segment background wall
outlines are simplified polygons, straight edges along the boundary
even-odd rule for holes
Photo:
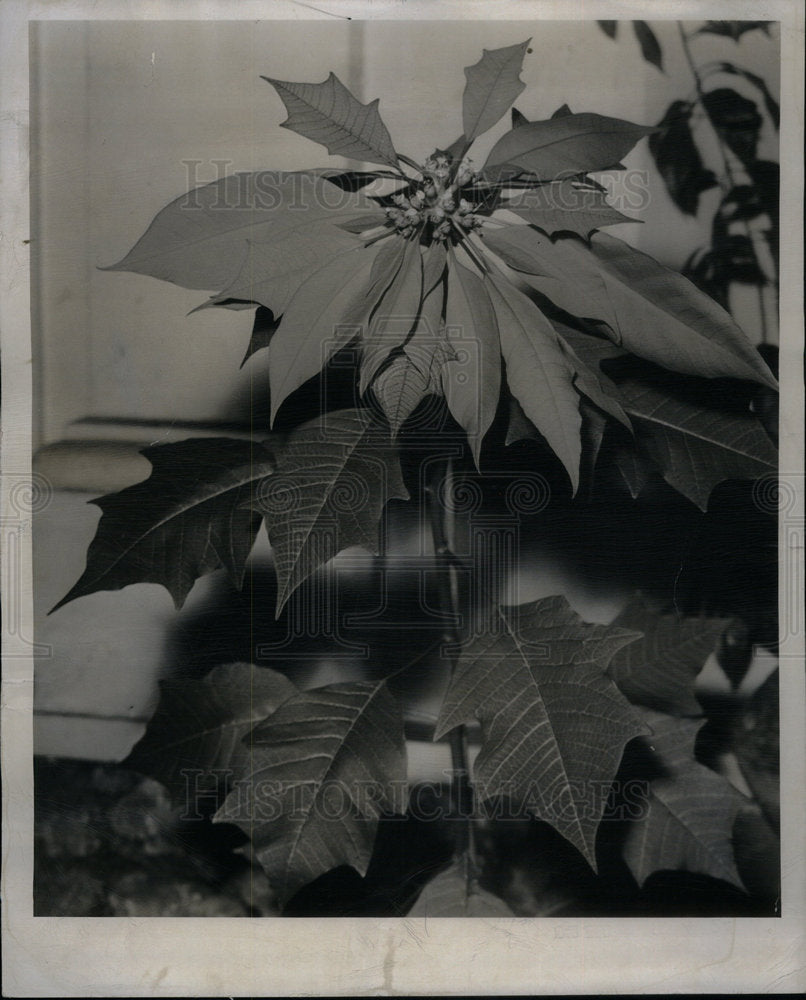
[[[285,170],[344,163],[279,125],[286,117],[281,101],[260,75],[318,83],[332,70],[364,102],[380,97],[380,111],[399,149],[418,159],[461,133],[462,68],[478,61],[482,50],[533,38],[522,76],[528,88],[516,105],[529,119],[548,117],[560,104],[644,123],[657,123],[672,100],[691,95],[692,82],[673,22],[651,22],[664,51],[665,74],[643,60],[633,35],[624,29],[615,43],[593,23],[325,22],[43,22],[32,25],[31,59],[34,364],[39,471],[55,489],[52,501],[36,514],[34,543],[37,638],[48,650],[37,666],[37,733],[40,752],[114,758],[126,754],[154,700],[157,678],[172,662],[167,635],[203,606],[215,584],[200,580],[178,625],[168,594],[151,584],[81,599],[48,618],[45,613],[79,576],[100,511],[84,501],[146,477],[148,466],[136,453],[139,445],[180,438],[247,417],[245,403],[265,364],[260,353],[238,372],[251,329],[252,313],[225,310],[186,315],[207,296],[137,275],[99,271],[125,255],[160,209],[191,187],[230,173],[267,168]],[[642,143],[625,161],[630,169],[646,171],[650,196],[638,208],[619,201],[626,192],[611,174],[615,202],[644,221],[611,230],[674,268],[707,239],[718,191],[705,194],[697,220],[679,214],[670,201]],[[765,79],[773,93],[779,92],[777,40],[752,31],[739,42],[707,35],[692,42],[699,61],[733,59]],[[509,122],[501,122],[472,151],[478,165]],[[777,160],[776,135],[765,121],[759,156]],[[758,337],[752,296],[739,317],[752,338]],[[529,600],[559,581],[535,581]],[[594,615],[598,600],[587,588],[584,611]],[[612,593],[600,597],[612,616]]]

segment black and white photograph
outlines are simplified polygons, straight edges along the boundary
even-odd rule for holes
[[[794,2],[550,5],[323,3],[158,5],[16,5],[4,24],[4,170],[3,413],[4,909],[15,938],[7,996],[357,995],[597,992],[787,992],[804,988],[804,831],[802,142],[802,12]]]

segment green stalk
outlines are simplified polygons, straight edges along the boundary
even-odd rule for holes
[[[451,550],[448,535],[448,509],[440,500],[440,487],[449,490],[452,484],[452,458],[433,463],[430,479],[426,489],[428,512],[438,570],[438,590],[440,608],[455,621],[459,612],[458,581],[456,575],[456,561]],[[470,777],[466,727],[462,724],[449,733],[451,756],[451,798],[456,824],[455,852],[457,857],[468,857],[472,866],[475,866],[475,842],[473,826],[474,800]],[[458,659],[456,649],[460,640],[458,631],[453,623],[448,623],[443,634],[443,641],[451,650],[449,655],[451,678],[455,673]]]

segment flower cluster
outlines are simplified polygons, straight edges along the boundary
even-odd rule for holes
[[[446,241],[453,234],[454,242],[460,240],[465,234],[481,227],[482,219],[473,212],[478,208],[461,195],[461,189],[477,177],[467,162],[463,164],[452,179],[451,160],[447,154],[436,153],[425,161],[423,169],[424,180],[415,182],[409,194],[398,193],[393,198],[394,205],[386,208],[387,222],[406,238],[420,233],[423,242]]]

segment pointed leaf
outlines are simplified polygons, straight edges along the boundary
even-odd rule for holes
[[[658,467],[667,482],[702,509],[707,509],[709,496],[715,486],[728,479],[755,479],[777,470],[777,451],[758,420],[749,413],[735,413],[709,407],[706,403],[680,394],[677,387],[667,385],[662,376],[640,378],[623,375],[616,377],[618,395],[625,410],[631,417],[639,449]],[[616,349],[604,342],[562,325],[561,334],[590,366],[618,354]]]
[[[718,182],[714,173],[704,167],[700,153],[691,133],[691,124],[692,105],[685,101],[673,101],[659,124],[659,131],[649,137],[649,148],[666,187],[675,204],[685,213],[692,215],[697,213],[702,192],[716,186]]]
[[[675,272],[660,265],[652,257],[634,250],[626,243],[602,232],[593,238],[591,245],[606,281],[608,295],[619,295],[619,333],[624,346],[638,355],[679,371],[703,376],[748,378],[777,389],[777,382],[745,334],[727,313]],[[667,324],[671,335],[670,317],[677,325],[686,325],[697,334],[698,339],[690,341],[678,330],[685,358],[669,350],[665,336],[649,337],[649,349],[639,351],[640,337],[632,333],[631,310],[636,298]],[[661,359],[674,356],[676,362],[671,364]],[[657,328],[650,324],[648,331],[654,334]],[[646,312],[643,326],[647,330],[648,316]],[[635,296],[628,295],[631,287]]]
[[[233,822],[251,837],[253,854],[261,864],[283,903],[303,886],[338,865],[350,865],[364,876],[370,860],[379,818],[383,812],[405,812],[407,799],[405,746],[401,710],[384,683],[345,682],[295,694],[250,733],[251,769],[242,787],[233,790],[215,817],[217,822]]]
[[[526,86],[519,78],[525,53],[531,38],[522,43],[493,50],[484,49],[481,61],[465,69],[466,85],[463,97],[463,127],[466,140],[471,141],[495,125]]]
[[[630,824],[624,848],[624,858],[640,885],[656,870],[682,870],[718,878],[744,889],[735,865],[731,838],[733,826],[740,807],[740,796],[725,779],[694,759],[694,743],[702,722],[681,719],[646,711],[645,717],[652,729],[652,736],[647,740],[666,774],[652,781],[647,809],[644,816]]]
[[[636,418],[633,422],[639,446],[660,470],[667,482],[703,510],[707,510],[709,495],[719,483],[731,479],[756,479],[777,472],[777,451],[758,420],[752,415],[741,416],[712,412],[682,400],[670,398],[660,389],[635,383],[621,383],[620,388],[626,409]]]
[[[490,275],[486,280],[494,308],[509,389],[521,405],[526,415],[545,438],[568,472],[573,494],[578,490],[581,451],[579,397],[573,386],[573,372],[552,325],[534,303],[509,283]]]
[[[186,806],[185,812],[196,812],[187,795],[196,787],[197,775],[202,786],[208,785],[210,775],[217,775],[228,785],[244,776],[249,763],[249,750],[242,739],[261,721],[297,692],[296,687],[279,672],[245,663],[235,663],[217,667],[200,680],[173,679],[160,681],[160,700],[144,734],[124,761],[124,765],[156,779],[167,787],[175,804]]]
[[[581,173],[608,169],[615,162],[624,157],[642,137],[652,133],[655,128],[590,113],[581,113],[530,123],[509,131],[493,146],[483,170],[506,164],[533,172],[539,180],[546,181]]]
[[[356,336],[361,323],[366,318],[370,306],[366,294],[372,266],[378,251],[377,246],[349,251],[339,256],[312,275],[298,290],[291,301],[269,346],[269,369],[272,422],[284,400],[294,391],[319,372],[333,354]]]
[[[388,431],[372,420],[368,410],[343,410],[328,413],[299,427],[290,433],[277,455],[277,471],[252,503],[265,516],[268,535],[273,548],[278,582],[277,611],[278,615],[291,593],[319,567],[345,548],[356,545],[377,553],[380,515],[387,501],[392,498],[409,498],[401,477],[398,455],[392,446]]]
[[[613,622],[614,626],[641,632],[643,638],[615,654],[608,669],[608,674],[631,703],[638,704],[672,715],[689,716],[702,715],[702,708],[694,693],[694,684],[709,655],[714,652],[728,624],[728,619],[684,617],[674,614],[661,614],[651,610],[642,598],[637,597],[630,602]]]
[[[375,309],[378,303],[389,287],[400,269],[409,242],[401,237],[394,237],[381,244],[372,266],[369,286],[366,297],[372,301],[371,312]]]
[[[482,723],[483,743],[474,767],[475,787],[480,801],[505,794],[527,805],[537,817],[549,823],[579,849],[595,870],[595,836],[626,742],[647,730],[604,671],[617,650],[639,637],[636,633],[583,622],[560,596],[517,607],[499,608],[496,620],[466,645],[442,706],[435,736],[440,738],[456,726],[476,718]],[[594,788],[602,789],[602,795],[590,794]]]
[[[619,447],[614,450],[613,461],[630,493],[631,498],[635,500],[641,493],[649,478],[650,470],[634,448]]]
[[[663,73],[662,55],[660,46],[654,33],[644,20],[633,20],[632,24],[635,35],[640,45],[643,58],[654,65]]]
[[[612,20],[597,20],[597,24],[606,35],[612,39],[616,37],[618,26],[618,21]]]
[[[523,190],[503,206],[551,236],[559,232],[573,232],[587,239],[593,230],[620,223],[641,221],[627,217],[608,204],[604,193],[570,178]]]
[[[447,266],[447,251],[444,243],[437,243],[423,249],[423,272],[422,293],[424,299],[429,296],[443,280]]]
[[[477,881],[464,875],[462,863],[457,862],[441,873],[424,887],[408,914],[409,917],[435,918],[442,917],[514,917],[513,911],[498,897],[480,888]]]
[[[145,448],[142,453],[154,467],[148,480],[93,501],[104,512],[88,552],[86,569],[76,584],[53,610],[77,598],[102,590],[117,590],[134,583],[159,583],[169,591],[178,610],[198,577],[218,569],[226,569],[234,586],[241,587],[246,562],[259,527],[260,517],[244,507],[263,480],[275,470],[274,457],[256,442],[214,438],[191,440]]]
[[[338,79],[332,71],[327,80],[320,84],[296,83],[261,77],[274,87],[282,100],[289,116],[282,126],[325,146],[330,154],[396,167],[397,157],[390,135],[378,112],[378,99],[363,106]]]
[[[581,438],[583,444],[580,464],[581,475],[587,479],[588,483],[592,484],[596,466],[607,424],[606,418],[602,412],[583,399],[580,403],[580,412],[583,418]]]
[[[513,129],[520,127],[520,126],[529,124],[529,120],[517,109],[513,107],[511,111],[511,125]]]
[[[443,150],[437,151],[445,154],[451,164],[455,166],[459,164],[464,156],[470,144],[464,134],[463,134],[451,143]]]
[[[367,331],[362,341],[362,356],[359,389],[362,394],[367,390],[378,370],[393,350],[401,346],[415,328],[421,307],[423,272],[422,256],[419,243],[416,239],[404,241],[404,249],[399,268],[388,288],[379,299],[370,318]]]
[[[256,310],[250,342],[241,364],[241,368],[252,355],[263,348],[268,347],[281,322],[281,318],[275,319],[272,311],[260,305]]]
[[[521,406],[515,398],[511,396],[509,404],[508,427],[505,442],[507,446],[523,440],[540,440],[541,436],[533,424],[526,416]]]
[[[303,231],[298,229],[282,238],[265,242],[247,241],[247,249],[237,276],[211,303],[215,304],[228,298],[243,299],[259,303],[281,316],[300,287],[316,272],[334,259],[362,246],[360,239],[334,226],[321,222],[314,228]]]
[[[483,439],[494,418],[500,393],[500,353],[493,307],[484,284],[478,276],[456,260],[455,254],[450,251],[445,324],[448,343],[456,354],[445,356],[441,374],[442,386],[450,412],[465,432],[477,466]]]
[[[448,345],[442,317],[445,301],[445,289],[444,278],[446,271],[447,255],[443,244],[426,249],[423,258],[423,289],[424,297],[416,323],[410,336],[403,346],[403,350],[412,363],[421,371],[428,385],[428,391],[442,396],[441,379],[441,367],[446,361],[455,359],[457,353]]]
[[[373,382],[373,391],[384,412],[395,435],[423,399],[430,394],[442,395],[441,367],[452,355],[445,339],[445,332],[442,326],[442,312],[444,301],[443,278],[447,261],[445,246],[440,244],[424,250],[422,285],[424,297],[414,328],[401,353],[382,369]]]
[[[526,281],[570,314],[600,320],[608,324],[608,335],[618,346],[671,370],[704,377],[728,377],[750,379],[774,388],[778,385],[758,353],[727,312],[685,278],[609,234],[600,233],[592,237],[590,248],[572,239],[554,243],[529,226],[512,226],[486,234],[485,243],[509,265],[527,274]]]
[[[616,388],[610,380],[603,376],[597,364],[590,366],[575,352],[567,340],[559,337],[561,346],[568,359],[573,372],[574,387],[602,413],[610,416],[621,424],[632,434],[633,430],[632,425],[621,404]],[[557,324],[556,328],[564,329],[562,324]]]
[[[265,172],[240,173],[190,191],[159,212],[144,235],[120,262],[103,270],[130,271],[155,277],[189,288],[221,290],[237,276],[247,252],[247,241],[279,240],[296,232],[315,232],[323,221],[334,223],[377,212],[377,205],[363,195],[340,192],[315,172]]]
[[[432,391],[432,383],[428,369],[424,370],[415,364],[407,354],[402,353],[397,356],[376,376],[372,386],[372,390],[391,427],[393,436],[398,434],[402,426],[424,398]]]
[[[325,178],[344,191],[358,191],[381,178],[399,180],[399,175],[393,171],[383,170],[377,171],[359,171],[330,167],[316,168],[313,172]]]

